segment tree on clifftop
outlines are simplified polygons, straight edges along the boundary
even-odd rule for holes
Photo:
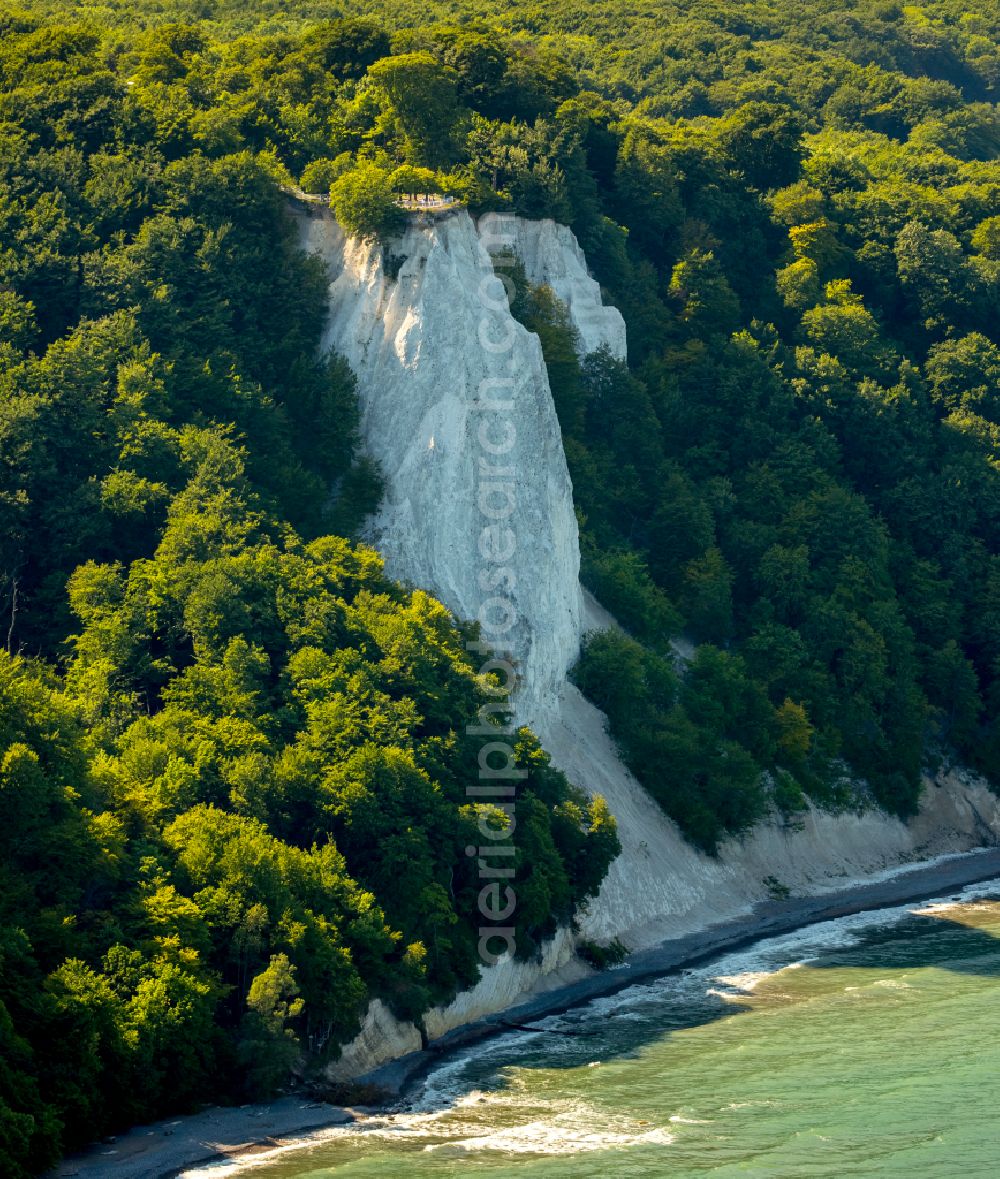
[[[404,215],[396,200],[389,173],[371,163],[362,162],[341,176],[331,185],[330,204],[338,221],[349,234],[363,238],[378,238],[383,240],[402,229]]]

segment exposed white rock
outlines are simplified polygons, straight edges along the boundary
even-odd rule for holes
[[[421,1049],[422,1037],[414,1024],[397,1020],[379,998],[370,1003],[358,1035],[342,1049],[340,1056],[325,1071],[330,1080],[347,1080],[369,1071],[388,1061]]]
[[[878,810],[835,815],[811,808],[793,828],[777,820],[760,824],[747,837],[728,841],[714,859],[695,850],[622,764],[606,729],[606,718],[571,685],[565,685],[558,710],[539,717],[536,723],[543,744],[570,779],[604,796],[617,820],[622,849],[595,899],[580,918],[581,932],[596,941],[619,937],[634,951],[668,938],[683,935],[749,911],[755,902],[769,898],[765,877],[773,876],[799,896],[836,889],[912,860],[973,849],[1000,837],[1000,799],[976,776],[950,773],[926,781],[919,815],[907,824]]]
[[[812,809],[795,830],[776,822],[761,824],[746,839],[730,841],[714,859],[695,851],[622,766],[603,727],[604,716],[568,685],[558,714],[549,714],[540,727],[544,742],[558,764],[576,780],[603,794],[617,818],[623,851],[612,867],[599,895],[580,916],[581,935],[601,942],[618,937],[634,952],[749,913],[754,904],[770,897],[765,878],[773,876],[798,896],[816,895],[848,887],[916,860],[973,849],[1000,838],[1000,800],[976,777],[951,771],[926,782],[920,814],[907,825],[878,811],[836,816]],[[431,1041],[458,1026],[505,1010],[528,997],[574,981],[589,972],[573,954],[574,935],[562,928],[535,962],[519,962],[507,956],[483,971],[480,981],[446,1007],[427,1011],[424,1024]],[[397,1023],[376,999],[361,1032],[328,1073],[334,1080],[358,1076],[420,1046],[417,1028]]]
[[[447,1007],[432,1009],[425,1014],[424,1021],[428,1036],[432,1041],[454,1028],[512,1006],[543,981],[546,989],[572,981],[589,972],[579,961],[574,954],[575,938],[569,929],[563,928],[543,947],[540,961],[522,962],[505,955],[495,966],[483,968],[480,979],[476,986],[460,994]]]
[[[404,259],[394,282],[386,277],[380,246],[346,239],[328,214],[301,218],[304,246],[324,257],[330,276],[330,317],[324,343],[345,355],[357,376],[365,444],[383,468],[386,496],[369,532],[391,575],[432,592],[460,617],[502,622],[499,606],[489,605],[498,595],[511,599],[517,616],[503,636],[523,674],[522,699],[553,703],[567,671],[577,656],[580,629],[579,548],[571,485],[539,341],[511,316],[503,289],[471,218],[464,212],[421,226],[413,224],[392,250]],[[507,577],[496,583],[499,565],[483,555],[491,539],[512,546]]]
[[[480,237],[492,254],[508,248],[520,259],[529,282],[536,286],[547,285],[566,306],[572,322],[580,337],[580,350],[583,355],[606,347],[614,357],[624,360],[626,356],[626,326],[618,309],[603,303],[599,284],[590,276],[583,251],[571,229],[550,219],[528,220],[513,214],[489,213],[479,220]]]
[[[331,284],[326,345],[344,354],[358,377],[364,441],[383,469],[387,493],[370,532],[392,575],[432,592],[459,617],[475,618],[493,591],[479,579],[490,568],[479,549],[485,520],[479,503],[485,461],[511,470],[496,479],[510,484],[514,507],[504,526],[511,529],[516,621],[507,638],[524,674],[517,705],[519,719],[534,726],[556,764],[584,789],[603,794],[618,822],[623,851],[581,921],[584,935],[597,939],[620,937],[634,950],[740,915],[768,894],[765,877],[773,876],[799,894],[833,889],[912,859],[971,849],[1000,835],[1000,801],[975,779],[953,774],[927,786],[920,815],[908,825],[877,811],[837,816],[810,810],[797,831],[771,821],[742,840],[731,841],[714,860],[697,852],[621,764],[601,713],[565,682],[583,631],[615,625],[612,617],[580,589],[577,527],[562,442],[538,340],[512,319],[483,240],[495,251],[506,244],[518,254],[532,283],[547,283],[568,306],[585,351],[607,345],[617,357],[625,354],[625,328],[617,311],[604,307],[576,240],[565,226],[490,215],[477,228],[465,212],[425,225],[412,224],[392,252],[404,259],[394,281],[385,274],[381,248],[346,239],[327,211],[300,216],[303,244],[326,260]],[[426,1028],[432,1039],[465,1022],[502,1010],[529,992],[566,982],[584,969],[571,957],[572,935],[562,929],[536,964],[503,959],[448,1007],[427,1013]],[[354,1076],[419,1046],[419,1033],[374,1002],[361,1032],[334,1067],[334,1076]],[[482,438],[508,439],[506,420],[516,435],[502,457],[485,454]],[[483,412],[488,396],[510,400],[509,411]]]

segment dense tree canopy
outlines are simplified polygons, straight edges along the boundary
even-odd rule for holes
[[[299,148],[281,154],[252,128],[285,118],[259,94],[234,103],[211,91],[204,57],[216,43],[198,28],[176,24],[134,37],[121,60],[100,32],[11,16],[0,52],[0,221],[0,903],[0,1172],[14,1176],[41,1170],[65,1150],[132,1122],[213,1100],[261,1098],[335,1057],[375,996],[412,1021],[479,977],[480,868],[467,854],[491,829],[514,847],[515,952],[529,959],[597,888],[619,845],[607,807],[572,788],[526,729],[512,736],[519,791],[510,814],[475,799],[482,739],[469,736],[498,687],[475,673],[464,649],[473,632],[429,597],[386,580],[376,553],[344,539],[379,499],[379,473],[358,452],[354,377],[339,358],[318,360],[326,278],[298,249],[286,209],[289,166],[312,165],[348,224],[384,235],[401,222],[396,193],[440,182],[427,168],[426,94],[408,95],[406,72],[380,71],[375,114],[412,163],[342,160],[301,122]],[[302,87],[357,86],[386,54],[389,39],[371,24],[313,29],[297,48]],[[451,71],[421,53],[432,89],[440,72],[457,112]]]
[[[388,582],[374,553],[345,541],[379,498],[378,472],[358,454],[353,377],[339,360],[317,361],[325,276],[296,249],[282,188],[327,194],[348,229],[390,240],[403,222],[398,197],[417,190],[456,193],[475,213],[498,208],[569,223],[629,330],[629,360],[579,356],[565,307],[514,268],[513,310],[541,339],[574,483],[585,580],[627,630],[593,637],[575,675],[607,714],[629,765],[690,837],[707,850],[768,812],[875,799],[903,816],[916,809],[924,767],[956,755],[1000,782],[1000,21],[983,0],[666,3],[345,3],[237,3],[29,0],[0,15],[0,1145],[3,1173],[34,1172],[97,1132],[208,1098],[261,1096],[338,1050],[373,995],[411,1019],[476,978],[474,867],[464,850],[484,814],[467,805],[468,721],[491,691],[462,654],[466,630],[425,595]],[[518,735],[518,944],[527,955],[597,887],[617,844],[608,811],[569,786],[525,730]]]

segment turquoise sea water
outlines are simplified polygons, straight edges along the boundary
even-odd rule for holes
[[[467,1176],[611,1178],[639,1176],[844,1179],[850,1175],[946,1179],[1000,1175],[1000,898],[1000,882],[967,889],[960,898],[841,919],[758,944],[702,968],[635,987],[543,1023],[547,1033],[511,1033],[444,1062],[413,1091],[407,1111],[330,1132],[308,1147],[284,1151],[240,1171],[254,1179]]]

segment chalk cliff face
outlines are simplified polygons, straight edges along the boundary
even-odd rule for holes
[[[437,595],[458,616],[496,624],[524,679],[519,696],[527,713],[553,703],[567,671],[577,656],[580,628],[579,549],[571,486],[539,341],[511,316],[502,286],[474,221],[464,211],[422,227],[412,225],[389,256],[399,271],[389,279],[381,246],[346,239],[328,213],[301,219],[304,246],[324,257],[330,276],[330,315],[325,344],[345,355],[358,377],[363,436],[385,477],[385,497],[369,535],[385,557],[388,573]],[[592,281],[580,263],[576,281],[582,288],[576,303],[592,336],[598,333]],[[487,243],[498,250],[508,238],[496,223]],[[510,625],[495,598],[509,599],[517,614]],[[511,549],[502,581],[492,557]],[[620,316],[613,311],[604,334],[613,339]],[[564,289],[575,280],[563,275]]]
[[[538,731],[545,747],[569,778],[604,796],[616,818],[623,852],[612,864],[598,897],[579,918],[582,935],[600,942],[619,936],[634,951],[748,912],[756,902],[768,899],[767,877],[774,877],[800,897],[828,891],[905,863],[997,842],[1000,833],[1000,799],[976,776],[948,771],[926,781],[919,815],[907,823],[876,809],[834,815],[811,807],[790,827],[777,820],[760,824],[746,836],[726,842],[717,857],[707,857],[684,840],[676,826],[622,765],[605,727],[605,717],[569,683],[562,691],[559,709],[543,718]]]
[[[535,286],[548,285],[567,308],[580,339],[580,351],[584,355],[606,347],[616,359],[624,360],[626,356],[626,329],[624,321],[617,309],[603,305],[599,284],[590,276],[583,252],[571,230],[551,220],[530,221],[512,214],[489,213],[479,220],[481,238],[495,251],[494,242],[501,243],[518,257],[524,267],[527,280]]]
[[[968,849],[1000,837],[1000,802],[982,783],[952,774],[928,786],[920,816],[908,825],[876,811],[838,817],[811,810],[795,831],[767,823],[711,860],[694,849],[620,763],[601,714],[565,681],[585,630],[615,624],[579,586],[579,547],[570,480],[538,338],[512,319],[491,259],[510,249],[521,259],[530,282],[549,284],[568,308],[585,352],[603,347],[624,358],[626,329],[618,311],[604,306],[572,231],[551,221],[527,222],[511,215],[488,215],[477,226],[465,211],[425,225],[413,224],[391,248],[388,268],[380,247],[346,239],[328,212],[298,213],[304,247],[324,258],[330,278],[327,346],[344,354],[358,377],[364,443],[382,467],[387,491],[369,536],[384,555],[389,574],[434,593],[459,617],[476,618],[495,592],[482,531],[492,523],[482,506],[512,508],[502,523],[511,536],[510,580],[501,587],[517,609],[506,639],[523,676],[516,700],[518,719],[533,726],[556,762],[577,785],[604,795],[617,819],[623,848],[600,892],[581,917],[582,933],[597,940],[620,936],[632,950],[739,915],[767,896],[765,877],[774,876],[799,893],[819,892],[918,857]],[[501,960],[474,988],[424,1018],[429,1037],[508,1006],[530,990],[559,984],[585,971],[572,953],[573,935],[563,929],[536,964]],[[356,1075],[418,1044],[416,1028],[398,1024],[380,1004],[372,1004],[364,1028],[335,1067],[337,1076]],[[504,484],[503,493],[482,499],[483,487]]]
[[[351,1043],[344,1047],[340,1056],[327,1070],[327,1076],[333,1081],[346,1081],[358,1076],[384,1063],[419,1050],[422,1045],[422,1038],[419,1031],[412,1023],[398,1021],[380,999],[373,999],[369,1005],[361,1030]]]

